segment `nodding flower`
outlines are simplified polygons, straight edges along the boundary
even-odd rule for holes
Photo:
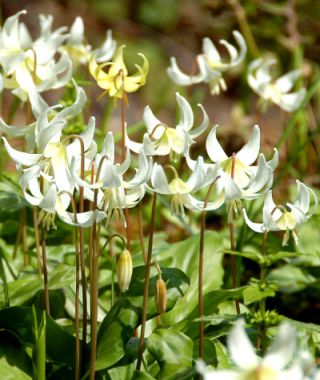
[[[254,231],[259,233],[263,233],[271,231],[284,231],[283,241],[283,245],[286,245],[290,236],[290,231],[292,232],[292,236],[296,244],[298,243],[298,237],[296,231],[297,226],[307,221],[315,212],[318,206],[318,198],[311,188],[308,187],[298,180],[296,182],[298,191],[296,199],[294,203],[287,203],[286,206],[280,206],[276,205],[273,199],[271,189],[267,194],[264,202],[263,211],[263,219],[262,223],[256,223],[251,221],[248,216],[245,209],[243,209],[243,214],[247,225]],[[313,199],[314,206],[311,209],[311,196]]]
[[[203,38],[203,53],[197,56],[197,61],[199,69],[199,73],[194,75],[188,75],[182,72],[178,66],[175,58],[171,57],[171,65],[167,70],[169,76],[176,85],[187,86],[203,82],[208,83],[212,94],[219,94],[221,89],[226,91],[227,87],[225,81],[222,75],[225,72],[241,64],[245,57],[247,50],[246,44],[242,36],[238,31],[234,31],[233,35],[239,46],[239,52],[235,47],[225,40],[221,40],[220,44],[226,47],[230,57],[230,62],[223,62],[220,54],[212,41],[208,38]]]

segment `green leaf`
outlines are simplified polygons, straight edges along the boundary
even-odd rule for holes
[[[267,256],[266,259],[267,265],[271,265],[279,261],[286,259],[291,259],[297,257],[299,257],[300,253],[298,252],[297,252],[280,251],[273,254]]]
[[[188,317],[191,312],[198,306],[198,289],[199,245],[199,234],[180,242],[173,244],[167,249],[161,250],[154,255],[160,267],[165,266],[175,267],[181,269],[190,279],[190,286],[183,296],[178,301],[173,309],[162,316],[162,321],[165,325],[172,326]],[[222,253],[222,242],[218,234],[214,232],[210,232],[205,235],[203,283],[203,292],[204,296],[211,291],[219,289],[222,283],[223,278]]]
[[[132,380],[155,380],[155,378],[154,377],[150,375],[145,372],[137,371],[138,370],[134,371],[133,375],[131,379]]]
[[[96,368],[98,370],[102,370],[110,367],[124,357],[128,343],[140,322],[142,313],[143,297],[143,293],[145,278],[145,266],[140,266],[133,269],[132,282],[128,292],[122,297],[118,299],[100,325],[98,333]],[[184,293],[188,287],[189,281],[188,277],[179,269],[162,267],[162,277],[166,284],[167,290],[167,309],[170,310]],[[155,283],[158,277],[156,269],[153,267],[151,273],[148,302],[147,319],[157,316],[157,307],[155,301]]]
[[[18,306],[22,305],[31,298],[35,296],[36,292],[43,289],[43,280],[36,274],[28,274],[17,280],[8,283],[9,297],[11,306]],[[49,278],[49,290],[52,290],[64,288],[74,283],[75,281],[75,268],[67,265],[61,264],[54,269],[50,271]],[[5,302],[3,290],[0,295],[0,303],[4,304]],[[4,286],[1,286],[0,289],[2,290]]]
[[[280,291],[287,293],[292,293],[301,290],[305,288],[316,281],[316,278],[314,277],[306,271],[302,269],[288,264],[276,269],[272,270],[267,277],[268,280],[276,282],[279,287]]]
[[[149,351],[158,362],[160,367],[160,371],[156,378],[163,380],[176,379],[176,375],[188,368],[192,367],[193,341],[185,335],[172,329],[158,329],[150,335],[147,341],[147,348]]]
[[[21,345],[15,337],[11,334],[6,331],[2,331],[0,334],[0,379],[7,380],[32,380],[32,365],[30,357],[26,353]]]
[[[46,346],[47,358],[57,362],[68,364],[69,366],[73,367],[75,362],[75,338],[60,327],[50,316],[46,315],[46,334],[45,338],[46,342]],[[0,310],[0,328],[11,332],[26,346],[34,347],[34,336],[33,331],[34,321],[31,307],[12,307]],[[38,326],[41,322],[43,311],[36,308],[36,311]]]
[[[262,290],[260,286],[257,284],[253,284],[246,287],[243,292],[244,304],[247,305],[252,304],[250,303],[256,302],[268,297],[274,297],[276,293],[276,287],[273,285],[266,285]]]
[[[135,370],[135,363],[131,363],[123,366],[118,366],[109,370],[108,369],[108,374],[111,380],[131,380],[134,372]]]

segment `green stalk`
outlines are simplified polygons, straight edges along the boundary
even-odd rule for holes
[[[149,291],[150,276],[151,262],[152,256],[153,240],[155,224],[155,218],[157,198],[157,194],[158,193],[154,192],[152,207],[149,238],[147,255],[145,279],[143,301],[142,317],[141,326],[141,330],[139,342],[138,355],[137,359],[136,370],[140,370],[143,356],[144,342],[146,322],[147,312],[148,293]]]
[[[234,219],[235,215],[234,214],[233,206],[231,203],[229,206],[229,214],[228,212],[229,220],[229,224],[230,244],[230,248],[233,252],[235,250],[235,246],[234,225]],[[237,286],[237,257],[233,255],[232,255],[231,259],[232,275],[232,287],[234,290]],[[233,152],[232,157],[231,179],[232,178],[234,178],[235,172],[235,162],[236,156]],[[236,311],[239,316],[240,313],[240,305],[238,300],[235,300]]]
[[[262,321],[259,328],[259,333],[257,341],[257,348],[262,350],[263,352],[265,348],[266,332],[265,314],[266,310],[266,298],[264,298],[260,300],[259,304],[259,308],[262,320]],[[260,266],[260,285],[264,285],[266,277],[266,268],[265,264],[266,252],[266,248],[267,236],[268,232],[266,231],[263,235],[262,246],[262,250],[263,260]]]
[[[198,302],[199,318],[200,322],[199,327],[199,358],[204,360],[204,323],[203,318],[204,314],[203,297],[203,274],[204,252],[204,244],[206,224],[206,207],[207,207],[211,191],[218,178],[218,176],[211,184],[208,189],[204,203],[204,209],[201,214],[201,223],[200,236],[199,259],[198,286]],[[202,375],[199,375],[199,379],[202,379]]]

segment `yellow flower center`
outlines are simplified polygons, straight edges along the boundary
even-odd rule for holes
[[[292,230],[295,228],[296,224],[296,220],[292,212],[286,211],[284,211],[280,217],[276,222],[276,225],[282,230]]]
[[[249,182],[250,181],[250,177],[247,171],[248,170],[248,166],[246,165],[241,161],[235,157],[230,157],[221,163],[221,167],[224,171],[226,173],[235,180],[236,183],[242,188],[246,186]]]
[[[243,380],[278,380],[279,378],[279,373],[273,369],[271,368],[261,366],[244,375]]]
[[[188,185],[179,178],[175,178],[170,182],[169,187],[173,194],[185,194],[189,193],[191,189],[188,186]]]

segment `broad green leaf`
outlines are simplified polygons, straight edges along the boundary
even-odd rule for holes
[[[276,286],[270,284],[265,286],[264,289],[261,289],[258,284],[254,284],[247,286],[245,290],[244,288],[243,294],[244,304],[247,305],[252,304],[250,303],[256,302],[268,297],[274,297],[276,293]]]
[[[32,363],[30,358],[27,354],[24,349],[15,337],[11,334],[6,331],[2,331],[0,334],[0,379],[7,380],[32,380]]]
[[[145,372],[138,371],[134,371],[133,375],[131,379],[132,380],[155,380],[155,378],[149,374]]]
[[[283,318],[287,321],[288,321],[301,333],[300,340],[304,341],[304,345],[305,344],[307,349],[310,350],[313,348],[320,349],[320,326],[312,323],[307,323],[299,321],[294,320],[286,317]],[[310,347],[313,345],[315,347]]]
[[[120,366],[120,365],[109,370],[108,369],[108,374],[111,380],[131,380],[134,372],[135,370],[135,363],[131,363],[126,365]]]
[[[157,252],[155,258],[161,267],[166,266],[175,267],[180,269],[190,277],[190,285],[187,291],[178,301],[172,311],[166,313],[162,316],[162,320],[165,325],[171,326],[188,317],[191,312],[198,306],[198,287],[199,235],[196,235],[181,242],[173,244],[167,249]],[[223,273],[222,259],[223,255],[221,252],[222,248],[222,243],[218,234],[214,232],[210,232],[205,235],[203,286],[203,292],[204,296],[211,291],[219,289],[222,283]]]
[[[288,264],[281,267],[273,270],[268,274],[267,279],[275,282],[278,286],[280,291],[287,293],[292,293],[301,290],[305,288],[316,281],[316,278],[314,277],[306,271],[300,268]]]
[[[160,371],[156,378],[163,380],[175,379],[177,374],[192,366],[193,345],[193,341],[188,337],[182,333],[178,332],[173,329],[158,329],[149,336],[147,343],[147,348],[152,355],[153,355],[160,365]]]
[[[19,279],[12,282],[8,283],[9,297],[11,306],[18,306],[23,305],[26,301],[35,296],[36,292],[43,289],[43,280],[36,274],[28,274]],[[75,268],[73,267],[61,264],[49,272],[49,289],[53,290],[67,287],[75,282]],[[0,295],[0,303],[4,304],[5,300],[3,290]],[[0,289],[3,288],[1,285]]]
[[[57,362],[68,364],[69,366],[73,367],[75,362],[75,338],[58,325],[48,314],[46,317],[46,334],[45,338],[46,342],[46,346],[47,358]],[[11,332],[26,346],[34,347],[34,338],[33,329],[34,323],[32,309],[31,307],[12,307],[0,310],[0,328]],[[42,317],[43,310],[36,309],[37,318],[38,324],[40,324]]]
[[[126,352],[127,345],[133,335],[134,331],[138,326],[141,319],[143,300],[143,291],[145,279],[145,266],[135,267],[133,271],[132,281],[128,292],[122,297],[117,300],[101,324],[98,331],[97,354],[96,366],[97,370],[107,369],[123,358]],[[189,283],[189,279],[183,272],[178,269],[161,267],[162,271],[162,277],[166,284],[167,290],[167,309],[170,310],[175,304],[178,298],[182,297],[187,288]],[[153,266],[151,273],[148,302],[147,319],[157,316],[157,307],[155,301],[155,283],[157,279],[157,272]]]

